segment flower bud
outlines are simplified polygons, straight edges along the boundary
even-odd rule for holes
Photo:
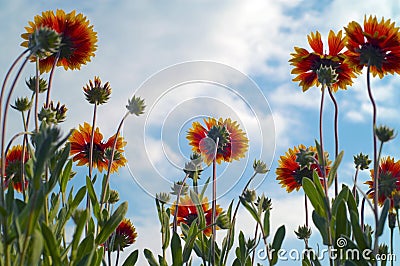
[[[25,82],[28,87],[32,92],[36,92],[36,77],[30,77],[30,79],[25,81]],[[46,91],[48,87],[47,82],[45,79],[41,78],[39,78],[39,83],[38,92],[41,93],[45,92]]]
[[[219,214],[216,221],[217,226],[222,229],[229,229],[231,227],[231,223],[228,217],[224,211],[223,213]]]
[[[26,97],[16,98],[14,105],[11,105],[12,108],[18,111],[23,112],[27,111],[31,108],[32,104],[32,102]]]
[[[265,162],[261,161],[262,160],[257,160],[255,159],[253,164],[253,168],[256,173],[260,174],[264,174],[268,172],[268,170]]]
[[[369,159],[368,160],[368,155],[365,155],[361,153],[360,154],[353,157],[354,159],[354,161],[355,167],[360,169],[361,170],[365,170],[369,168],[369,164],[373,161]]]
[[[119,194],[117,190],[110,189],[110,193],[108,201],[108,203],[113,204],[117,203],[120,199]]]
[[[156,194],[156,198],[163,204],[165,204],[169,202],[170,200],[170,195],[167,193],[162,192],[158,194]]]
[[[299,226],[297,231],[295,231],[296,236],[301,240],[308,240],[311,236],[312,233],[311,228],[305,225],[303,226]]]
[[[375,134],[380,141],[383,142],[387,142],[395,138],[394,129],[390,129],[389,127],[384,126],[380,126],[375,128]]]
[[[144,99],[139,98],[141,97],[136,97],[135,95],[129,100],[128,98],[128,105],[126,105],[126,107],[130,113],[130,114],[134,114],[137,116],[138,116],[144,113],[144,110],[146,106],[144,103]]]
[[[177,195],[180,194],[180,196],[186,195],[188,191],[189,188],[187,184],[185,183],[184,185],[182,181],[177,181],[179,182],[174,182],[174,184],[171,188],[172,190],[171,194],[173,195]]]
[[[109,82],[106,82],[103,86],[99,77],[95,76],[94,79],[94,84],[91,79],[87,85],[83,88],[86,99],[90,104],[95,104],[100,105],[105,103],[109,100],[112,90],[110,86]]]
[[[247,189],[243,192],[243,197],[246,201],[250,203],[250,202],[254,202],[257,198],[257,195],[255,190],[251,190]]]

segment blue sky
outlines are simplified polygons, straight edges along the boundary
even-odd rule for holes
[[[130,166],[111,178],[112,187],[120,191],[121,199],[129,202],[128,216],[137,228],[139,236],[135,248],[150,248],[159,254],[159,228],[151,190],[148,194],[135,181],[132,175],[155,190],[168,191],[168,184],[158,182],[164,179],[177,181],[183,177],[174,166],[184,161],[190,151],[183,136],[194,117],[208,115],[237,117],[251,136],[250,155],[236,166],[221,167],[233,180],[221,177],[221,194],[228,193],[219,200],[224,208],[232,198],[237,196],[250,173],[252,160],[259,157],[271,165],[271,172],[263,179],[257,180],[259,193],[264,193],[273,200],[273,231],[281,224],[287,224],[287,237],[283,245],[288,249],[302,245],[292,232],[299,225],[304,223],[302,192],[288,194],[279,186],[274,174],[278,159],[288,148],[299,144],[312,145],[318,136],[319,91],[314,87],[305,93],[291,80],[289,58],[294,46],[308,47],[306,35],[318,29],[325,41],[330,29],[339,30],[353,19],[361,23],[365,15],[389,18],[400,24],[400,7],[397,1],[351,1],[344,0],[330,1],[273,0],[239,1],[132,1],[38,1],[16,0],[0,2],[0,21],[2,25],[2,52],[0,56],[0,72],[5,73],[12,61],[23,49],[19,46],[24,27],[35,15],[47,10],[63,9],[68,12],[74,9],[86,15],[98,33],[98,49],[94,58],[80,71],[65,71],[60,68],[56,70],[52,98],[68,106],[68,120],[64,124],[65,131],[86,121],[91,121],[92,110],[83,97],[82,87],[96,75],[104,81],[109,81],[113,90],[112,97],[108,104],[99,108],[98,124],[107,139],[113,132],[124,113],[127,100],[137,91],[140,96],[145,96],[152,115],[128,118],[123,135],[128,142],[126,154]],[[365,73],[355,80],[354,87],[336,93],[340,108],[340,149],[345,149],[345,157],[339,175],[341,181],[350,185],[354,171],[352,156],[361,152],[371,154],[371,109],[366,91]],[[399,115],[399,76],[387,76],[383,80],[373,79],[372,84],[378,107],[378,124],[384,123],[396,129],[400,128]],[[204,74],[209,78],[240,92],[241,98],[223,87],[212,84],[207,86],[197,83],[182,86],[164,95],[163,88],[167,89],[185,79],[204,77],[193,69],[174,74],[172,66],[193,60],[206,60],[222,64],[233,71]],[[333,155],[333,106],[326,97],[324,133],[326,149]],[[398,138],[384,148],[384,153],[400,159]],[[248,235],[252,230],[250,216],[241,210],[239,223]],[[83,185],[86,170],[77,168],[79,174],[75,179],[76,186]],[[25,95],[26,91],[21,81],[14,97]],[[10,122],[10,130],[20,130],[20,123]],[[25,78],[34,72],[31,64],[25,71]],[[265,108],[252,114],[249,106]],[[368,173],[363,173],[360,178],[363,182],[368,179]],[[244,174],[236,177],[229,170]],[[258,87],[266,99],[259,97]],[[288,261],[278,265],[291,265]],[[256,82],[254,86],[247,77]],[[316,235],[313,241],[320,241]],[[239,183],[231,188],[239,178]],[[193,100],[201,98],[201,102]]]

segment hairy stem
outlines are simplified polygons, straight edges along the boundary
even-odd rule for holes
[[[339,151],[339,143],[338,124],[338,113],[339,111],[338,104],[333,94],[332,90],[330,86],[328,86],[328,91],[331,99],[334,105],[334,127],[335,145],[335,159],[337,158]],[[338,177],[336,173],[335,178],[335,196],[339,195],[338,194]]]

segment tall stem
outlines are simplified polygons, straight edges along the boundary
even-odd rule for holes
[[[376,229],[377,232],[379,222],[378,215],[378,208],[379,192],[378,187],[379,189],[378,170],[379,172],[377,157],[377,139],[375,134],[376,120],[376,114],[377,110],[375,101],[372,92],[370,84],[370,66],[368,63],[367,70],[367,86],[369,98],[370,99],[373,110],[372,125],[373,145],[373,149],[374,175],[374,181],[373,185],[374,193],[374,217]],[[378,250],[378,238],[377,234],[374,234],[374,254],[377,254]]]
[[[339,151],[339,143],[338,124],[338,110],[339,112],[338,104],[333,94],[332,90],[330,86],[328,86],[328,91],[331,99],[334,105],[334,127],[335,145],[335,159],[337,158]],[[335,196],[339,195],[338,194],[338,177],[336,173],[335,178]]]
[[[35,103],[35,131],[37,132],[39,131],[38,120],[38,113],[39,113],[38,109],[39,89],[39,83],[40,85],[39,78],[39,60],[37,56],[36,61],[36,69],[35,78],[36,76],[35,83]],[[47,107],[47,104],[46,105]]]
[[[1,124],[3,118],[2,113],[2,106],[6,85],[12,71],[15,67],[17,63],[21,60],[24,55],[30,51],[31,50],[27,49],[21,53],[15,60],[12,64],[5,76],[2,86],[0,94],[0,122]],[[0,174],[1,178],[0,183],[1,181],[0,190],[1,188],[0,195],[0,202],[1,206],[4,206],[4,188],[5,168],[5,161],[4,146],[4,142],[2,142],[1,155],[0,153],[1,161],[0,166],[1,170]],[[1,137],[3,138],[4,133]]]
[[[327,229],[329,245],[328,243],[329,254],[331,252],[332,244],[332,234],[330,228],[331,216],[330,203],[329,199],[327,182],[326,177],[326,171],[324,153],[323,132],[323,111],[324,105],[325,87],[325,83],[323,83],[322,88],[320,107],[319,120],[319,125],[320,143],[321,153],[323,158],[320,159],[321,163],[322,176],[324,181],[324,186],[325,194],[327,202],[328,210],[328,218],[327,225],[328,223]],[[334,262],[333,263],[333,258],[329,258],[330,264],[330,266],[333,266]]]
[[[108,187],[110,176],[112,165],[114,158],[115,151],[118,138],[120,132],[123,124],[125,120],[128,116],[131,113],[127,112],[121,120],[114,138],[113,144],[111,152],[111,157],[108,163],[107,173],[106,176],[106,180],[104,188],[105,189]],[[102,191],[101,198],[100,207],[100,211],[102,211],[102,208],[104,203],[106,191]]]
[[[47,92],[46,103],[46,108],[47,108],[50,102],[50,95],[52,83],[53,78],[55,69],[57,64],[60,57],[60,54],[61,50],[59,50],[56,56],[50,73],[49,80],[48,88]]]
[[[231,243],[230,242],[232,235],[232,234],[236,220],[236,218],[238,210],[240,203],[240,201],[238,201],[235,208],[232,218],[232,223],[231,221],[232,226],[227,230],[229,230],[227,239],[227,243]],[[246,191],[250,184],[257,174],[255,171],[248,181],[242,191],[241,196]],[[223,265],[226,265],[226,263],[228,256],[228,252],[225,253],[225,258],[220,259],[223,260]]]
[[[213,177],[212,206],[212,218],[211,222],[212,226],[212,232],[211,249],[210,247],[211,253],[211,265],[215,265],[215,251],[216,231],[216,224],[215,226],[216,218],[216,188],[217,190],[216,183],[216,154],[217,156],[216,152],[213,161]],[[216,147],[218,147],[218,141],[217,139],[217,143]]]

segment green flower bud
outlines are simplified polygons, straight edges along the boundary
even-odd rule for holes
[[[359,168],[361,170],[365,170],[369,168],[369,164],[373,161],[369,159],[368,160],[368,155],[363,155],[361,152],[360,154],[353,157],[354,159],[355,168]]]
[[[171,188],[172,190],[171,194],[174,195],[178,195],[180,190],[180,196],[183,196],[187,194],[188,192],[189,186],[185,183],[184,185],[182,181],[177,181],[179,182],[174,182],[174,184]]]
[[[303,226],[299,226],[297,231],[295,231],[296,236],[301,240],[308,240],[311,236],[312,233],[311,228],[305,225]]]
[[[263,202],[262,203],[262,209],[263,211],[267,211],[268,209],[268,211],[272,209],[272,203],[270,198],[264,198]],[[257,206],[259,206],[261,199],[260,197],[257,197],[257,200],[255,204]]]
[[[30,77],[30,79],[25,81],[25,82],[28,87],[32,92],[36,92],[36,77]],[[45,79],[41,78],[39,78],[39,86],[38,90],[40,94],[41,93],[45,92],[48,88],[47,81]]]
[[[268,172],[268,170],[265,162],[261,161],[262,160],[257,160],[255,159],[253,164],[253,168],[256,173],[260,174],[264,174]]]
[[[243,192],[243,196],[242,196],[246,201],[250,203],[250,202],[254,202],[257,198],[257,195],[255,190],[251,190],[247,189]]]
[[[109,100],[112,90],[110,86],[109,82],[106,82],[103,86],[99,77],[95,76],[94,79],[94,84],[90,79],[88,84],[84,87],[83,88],[86,99],[90,104],[95,104],[100,105],[105,103]]]
[[[156,198],[163,204],[165,204],[169,202],[170,200],[170,195],[167,193],[162,192],[158,194],[156,194]]]
[[[217,226],[222,229],[229,229],[231,227],[231,223],[228,217],[225,212],[223,212],[219,214],[216,221]]]
[[[383,142],[387,142],[395,138],[395,136],[394,129],[391,129],[385,126],[380,126],[375,128],[375,134],[380,141]]]
[[[31,108],[32,104],[28,97],[21,97],[16,99],[14,105],[11,105],[12,108],[18,111],[23,112],[27,111]]]
[[[128,100],[128,105],[126,105],[126,107],[130,113],[130,114],[134,114],[137,116],[138,116],[144,113],[144,110],[146,106],[144,103],[144,99],[142,99],[139,97],[137,97],[134,95],[131,100]]]
[[[108,203],[113,204],[117,203],[120,200],[118,191],[116,190],[112,190],[111,188],[110,193],[110,195],[108,201]]]

